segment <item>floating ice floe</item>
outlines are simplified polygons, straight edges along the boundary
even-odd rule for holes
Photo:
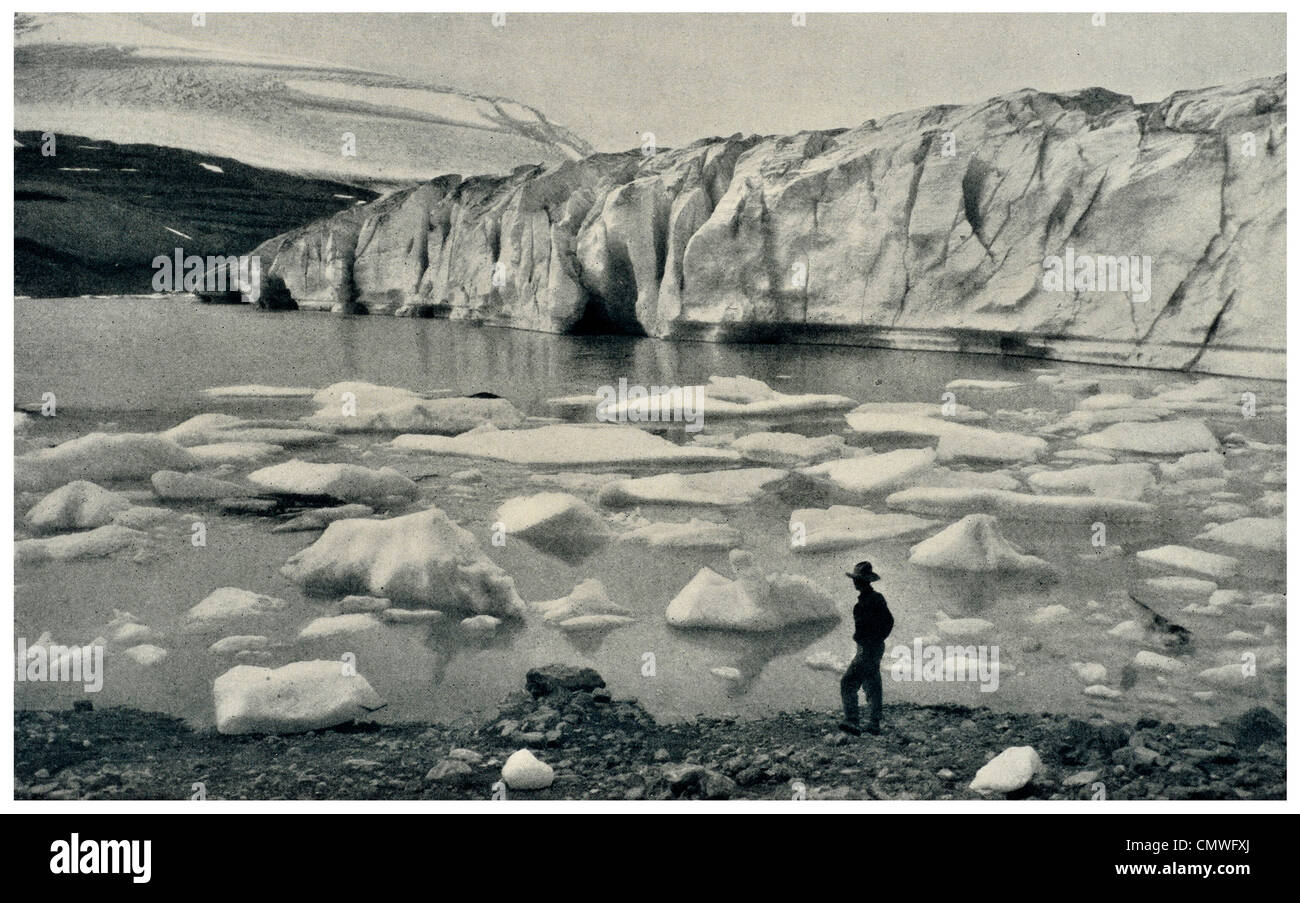
[[[190,621],[202,625],[225,624],[232,621],[238,621],[261,617],[284,608],[286,604],[282,599],[234,587],[222,587],[215,590],[188,611]]]
[[[105,627],[104,631],[112,642],[119,644],[135,644],[142,643],[152,637],[153,633],[148,626],[140,622],[138,618],[129,612],[114,608],[114,616]]]
[[[611,540],[612,530],[601,515],[584,501],[568,493],[549,492],[513,498],[500,505],[495,516],[496,522],[507,536],[517,536],[537,548],[568,562],[580,561],[597,551]]]
[[[385,704],[364,677],[347,668],[340,661],[318,660],[294,662],[275,669],[243,665],[237,666],[217,677],[212,688],[218,732],[225,734],[259,733],[274,734],[302,732],[334,726],[363,718]]]
[[[730,449],[720,449],[694,444],[679,445],[635,427],[616,424],[583,425],[575,424],[554,424],[530,429],[501,429],[486,427],[452,437],[421,435],[399,435],[390,444],[397,450],[494,459],[522,465],[585,466],[603,464],[631,464],[739,461],[739,453]]]
[[[1035,460],[1047,449],[1047,442],[1040,437],[1001,432],[956,422],[946,418],[915,414],[898,414],[859,410],[848,412],[846,419],[852,430],[872,438],[890,438],[938,442],[937,458],[941,461],[987,461],[1002,462]]]
[[[794,510],[790,516],[791,547],[796,552],[809,553],[854,547],[878,540],[906,536],[937,526],[937,522],[907,514],[893,513],[877,514],[865,508],[850,506],[832,506],[827,509],[807,508]]]
[[[163,470],[152,475],[151,480],[155,493],[160,499],[173,501],[192,500],[209,500],[244,497],[255,495],[253,491],[236,483],[197,474],[188,474],[175,471]]]
[[[710,674],[724,681],[731,683],[739,683],[743,678],[742,672],[738,668],[727,666],[715,667],[710,669]]]
[[[1104,684],[1107,678],[1107,670],[1104,665],[1094,662],[1074,662],[1070,667],[1083,683],[1090,685]]]
[[[182,446],[196,446],[235,443],[247,444],[254,443],[287,447],[312,446],[336,441],[332,434],[303,428],[297,422],[280,420],[249,420],[232,415],[219,413],[208,413],[195,416],[163,432],[162,436]],[[168,469],[169,465],[160,465],[153,470]],[[180,469],[173,466],[169,469]]]
[[[404,389],[357,382],[344,382],[332,385],[314,394],[312,399],[319,409],[301,421],[308,426],[333,432],[391,432],[453,436],[489,424],[506,429],[522,426],[527,417],[507,399],[491,396],[475,396],[427,398]]]
[[[418,498],[419,490],[415,483],[390,467],[374,470],[357,465],[342,463],[316,463],[293,459],[285,463],[260,469],[249,474],[247,478],[250,483],[266,491],[288,495],[332,498],[345,502],[367,503],[382,502],[392,497],[411,499]]]
[[[1013,490],[1021,488],[1020,481],[1014,476],[1003,470],[989,472],[968,470],[954,470],[944,467],[937,467],[918,476],[915,481],[915,485],[931,487],[962,488],[983,488]]]
[[[1252,551],[1281,553],[1286,551],[1286,520],[1281,518],[1267,518],[1245,517],[1212,527],[1196,537],[1197,541],[1210,542]]]
[[[249,465],[258,464],[284,453],[284,446],[263,442],[237,442],[232,441],[190,446],[187,451],[204,465]]]
[[[139,644],[123,650],[123,655],[139,666],[148,667],[158,664],[167,657],[167,650],[152,644]]]
[[[741,469],[686,474],[670,473],[647,477],[629,479],[608,484],[599,491],[598,498],[600,504],[610,507],[626,507],[645,504],[666,504],[716,506],[729,506],[746,504],[755,500],[776,483],[787,477],[788,471],[772,468],[745,468]]]
[[[846,415],[884,414],[889,415],[920,416],[936,418],[944,418],[961,423],[976,423],[986,421],[989,415],[984,411],[959,404],[950,404],[919,402],[869,402],[859,405]]]
[[[631,611],[613,602],[610,598],[602,582],[592,577],[579,583],[569,595],[557,599],[530,603],[529,608],[542,616],[543,621],[566,631],[586,631],[619,627],[634,621]]]
[[[1036,492],[1077,494],[1087,492],[1097,496],[1135,500],[1140,500],[1155,484],[1154,468],[1150,464],[1136,463],[1120,464],[1100,464],[1077,467],[1062,471],[1040,471],[1029,476],[1028,483]]]
[[[1056,623],[1069,617],[1071,613],[1069,608],[1060,604],[1055,604],[1038,608],[1027,620],[1032,624],[1040,626]]]
[[[952,618],[942,611],[937,611],[936,616],[936,629],[939,636],[944,639],[963,640],[973,640],[980,639],[988,635],[996,627],[993,623],[985,619],[975,617],[961,618]]]
[[[1214,451],[1191,453],[1183,456],[1173,463],[1163,463],[1159,465],[1162,477],[1169,480],[1183,480],[1196,478],[1224,476],[1225,470],[1225,458],[1223,454]]]
[[[1133,665],[1138,669],[1155,671],[1166,674],[1180,674],[1187,670],[1187,665],[1179,660],[1147,650],[1142,650],[1135,654]]]
[[[374,509],[367,505],[351,504],[330,507],[311,509],[273,528],[271,532],[299,532],[321,530],[337,520],[368,518],[374,514]]]
[[[311,397],[316,391],[311,387],[295,387],[260,385],[246,385],[214,387],[203,390],[205,395],[216,398],[302,398]]]
[[[132,503],[123,495],[106,489],[92,482],[79,480],[60,487],[44,497],[26,513],[25,520],[34,530],[47,531],[94,528],[113,523],[116,517],[132,507]]]
[[[110,524],[87,531],[65,534],[43,538],[28,539],[15,542],[15,561],[20,564],[32,564],[50,561],[59,561],[91,557],[103,557],[124,552],[141,550],[148,538],[147,533],[116,524]]]
[[[1200,671],[1197,676],[1200,681],[1219,688],[1248,692],[1262,692],[1257,672],[1239,663],[1222,665]]]
[[[834,598],[812,581],[802,576],[783,574],[763,575],[748,552],[732,550],[730,559],[735,579],[728,579],[709,568],[702,568],[669,604],[666,614],[669,625],[681,628],[713,628],[746,631],[770,631],[801,623],[838,620],[839,614]]]
[[[692,395],[685,395],[680,387],[657,393],[654,386],[643,398],[630,398],[601,406],[602,415],[630,422],[660,420],[664,411],[681,411],[687,404],[705,418],[767,418],[846,409],[856,406],[855,400],[840,395],[790,394],[778,392],[759,380],[742,376],[724,377],[713,375],[705,386],[688,388]]]
[[[1082,436],[1076,441],[1082,446],[1142,453],[1167,455],[1219,450],[1219,443],[1203,422],[1191,420],[1175,420],[1155,423],[1123,422],[1115,423],[1099,432]]]
[[[338,604],[339,612],[345,614],[370,612],[375,613],[392,608],[392,601],[386,598],[366,595],[347,595]]]
[[[945,389],[953,391],[961,390],[1000,391],[1021,387],[1023,383],[1011,381],[968,378],[959,378],[946,383]]]
[[[842,436],[830,435],[809,438],[795,433],[773,432],[754,432],[733,440],[729,445],[746,460],[764,464],[792,467],[843,457],[849,451]]]
[[[1085,687],[1084,694],[1095,698],[1111,700],[1119,698],[1123,696],[1122,691],[1100,684],[1096,684]]]
[[[395,603],[446,607],[505,616],[522,616],[525,608],[511,577],[484,555],[473,535],[453,522],[440,508],[432,507],[427,510],[384,520],[351,519],[332,522],[314,544],[290,558],[281,573],[313,592],[341,595],[360,592],[390,599]]]
[[[969,788],[981,794],[996,793],[1010,793],[1021,789],[1030,783],[1043,769],[1043,764],[1039,756],[1031,746],[1021,746],[1006,749],[978,770]]]
[[[549,788],[554,781],[554,771],[551,766],[537,759],[532,752],[526,749],[519,749],[506,760],[501,772],[502,780],[509,789],[527,791]]]
[[[667,548],[705,550],[728,550],[740,546],[744,539],[739,530],[728,525],[692,518],[687,523],[645,522],[617,536],[620,542],[642,542],[654,548]]]
[[[1149,503],[1098,496],[1070,496],[1038,495],[986,488],[953,488],[918,486],[892,493],[885,501],[890,507],[926,514],[951,516],[969,513],[986,513],[1014,519],[1026,519],[1060,523],[1091,523],[1098,520],[1115,523],[1138,523],[1150,521],[1154,517],[1155,507]]]
[[[477,615],[461,619],[459,627],[470,633],[483,635],[494,633],[503,621],[499,618],[489,615]]]
[[[1167,545],[1137,552],[1135,558],[1147,565],[1184,571],[1207,577],[1218,579],[1228,578],[1236,574],[1240,563],[1236,558],[1178,545]]]
[[[215,655],[224,656],[233,656],[243,652],[263,651],[269,646],[269,638],[263,635],[231,635],[223,638],[209,645],[209,652]]]
[[[382,625],[373,613],[350,613],[316,618],[300,630],[298,637],[302,640],[316,640],[350,636],[379,629]]]
[[[47,490],[76,481],[104,482],[118,480],[144,479],[161,469],[189,470],[199,465],[197,459],[175,442],[155,434],[128,433],[114,434],[98,432],[67,441],[58,445],[15,458],[15,489],[19,491]]]
[[[935,452],[930,449],[901,449],[881,454],[874,454],[831,461],[811,467],[803,468],[800,472],[806,475],[826,479],[836,486],[849,492],[868,493],[896,489],[909,483],[932,468],[935,460]]]
[[[410,609],[390,607],[379,612],[379,616],[382,621],[397,624],[429,624],[440,621],[445,617],[444,613],[438,610],[422,609]]]

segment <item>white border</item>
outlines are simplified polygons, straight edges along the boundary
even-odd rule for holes
[[[1089,801],[908,801],[798,802],[778,801],[689,802],[513,801],[204,801],[14,801],[13,796],[13,693],[5,692],[2,701],[4,716],[0,749],[0,811],[24,814],[211,813],[336,813],[380,812],[627,813],[766,813],[1001,814],[1038,813],[1107,814],[1151,813],[1174,814],[1213,813],[1229,816],[1300,811],[1293,787],[1294,757],[1287,756],[1288,801]],[[705,4],[606,2],[560,2],[507,7],[506,14],[550,12],[744,12],[788,14],[799,10],[799,3],[719,2]],[[399,2],[383,10],[363,9],[333,0],[282,2],[273,3],[217,2],[205,4],[203,12],[298,12],[331,13],[362,12],[493,13],[501,7],[477,3],[452,4]],[[1003,1],[988,8],[928,0],[911,0],[903,10],[892,4],[820,3],[806,11],[809,16],[831,13],[1075,13],[1089,15],[1097,10],[1074,7],[1043,10],[1041,4]],[[10,23],[14,12],[188,12],[155,0],[135,0],[128,10],[107,9],[104,5],[54,3],[38,0],[5,9]],[[12,243],[0,254],[0,279],[11,306],[3,328],[8,361],[0,378],[12,403],[14,346]],[[1180,4],[1137,2],[1108,14],[1173,12],[1224,13],[1224,4],[1199,1]],[[3,459],[7,472],[2,480],[9,511],[13,511],[13,416],[10,412]],[[3,613],[7,624],[13,624],[14,558],[4,555]],[[8,61],[3,101],[12,130],[13,123],[13,27],[6,31]],[[13,234],[12,145],[10,164],[4,168],[4,235]],[[1286,12],[1290,4],[1277,0],[1255,0],[1248,12]],[[14,674],[13,644],[0,645],[0,664],[11,682]],[[1288,510],[1287,536],[1299,535],[1300,515]],[[2,517],[6,545],[12,550],[14,537],[11,517]],[[1290,418],[1287,427],[1288,447],[1300,429],[1300,418]],[[1296,317],[1288,317],[1287,345],[1295,347]],[[1288,266],[1287,298],[1295,296],[1295,266]],[[1295,719],[1287,719],[1288,749],[1295,749]],[[1287,699],[1295,696],[1296,672],[1288,668]],[[1298,564],[1293,556],[1287,564],[1288,591]],[[1296,183],[1288,183],[1288,209],[1296,205]],[[1298,244],[1294,231],[1288,237],[1288,258]],[[1294,42],[1288,32],[1287,59]],[[1288,479],[1295,466],[1288,462]]]

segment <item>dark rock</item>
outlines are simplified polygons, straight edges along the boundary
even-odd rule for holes
[[[1227,720],[1223,725],[1231,732],[1239,746],[1246,749],[1255,749],[1265,742],[1285,738],[1286,728],[1285,723],[1267,707],[1258,706],[1251,709],[1234,719]]]
[[[605,681],[594,669],[561,664],[553,664],[529,670],[526,675],[525,688],[535,698],[549,695],[559,690],[572,691],[592,691],[605,687]]]
[[[94,707],[92,701],[88,700],[76,700],[73,704],[73,711],[79,713],[85,713],[94,711]]]
[[[467,763],[458,759],[445,758],[438,762],[426,775],[426,781],[438,783],[453,783],[457,784],[466,782],[472,776],[472,769]]]

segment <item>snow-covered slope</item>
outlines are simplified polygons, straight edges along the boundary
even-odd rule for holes
[[[504,99],[470,95],[389,75],[215,48],[145,27],[127,16],[108,14],[19,15],[15,22],[15,129],[62,132],[121,143],[154,144],[233,158],[255,166],[367,183],[411,182],[447,173],[505,173],[522,164],[552,163],[589,154],[591,147],[532,108]],[[355,136],[355,155],[345,154],[346,135]]]

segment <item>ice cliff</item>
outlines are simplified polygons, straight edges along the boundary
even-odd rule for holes
[[[681,148],[598,155],[493,177],[448,175],[278,236],[258,248],[268,280],[258,302],[263,305],[453,318],[557,333],[597,326],[660,337],[724,341],[767,340],[1003,352],[1138,366],[1279,377],[1284,376],[1286,83],[1282,75],[1232,86],[1183,91],[1149,105],[1096,87],[1062,95],[1023,90],[967,106],[940,106],[894,115],[845,130],[706,139]],[[1063,285],[1046,279],[1056,257],[1072,268]],[[1100,274],[1095,285],[1084,279],[1089,266]]]

